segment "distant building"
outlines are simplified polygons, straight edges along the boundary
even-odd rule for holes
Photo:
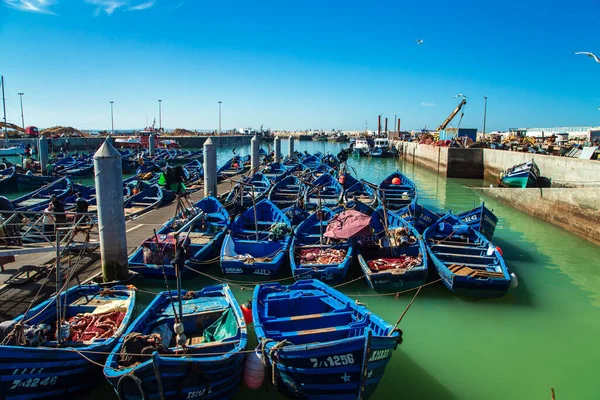
[[[593,127],[589,126],[577,127],[570,127],[565,127],[532,128],[527,128],[511,129],[511,132],[517,132],[527,136],[539,138],[562,134],[568,134],[569,139],[578,139],[589,140],[596,136],[600,130],[600,126]]]

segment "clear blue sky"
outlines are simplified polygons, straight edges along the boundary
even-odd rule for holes
[[[115,100],[115,129],[142,127],[158,115],[157,99],[163,99],[163,126],[214,129],[218,123],[218,100],[223,101],[223,128],[265,125],[274,129],[364,129],[366,119],[370,129],[376,128],[377,115],[381,113],[392,121],[397,112],[405,129],[438,126],[459,102],[452,97],[461,92],[469,97],[462,126],[483,129],[483,96],[488,96],[488,130],[527,126],[600,125],[600,64],[585,56],[571,54],[575,51],[590,51],[600,55],[599,0],[506,2],[469,1],[306,1],[95,0],[0,0],[0,72],[6,79],[8,120],[20,124],[19,92],[24,92],[26,123],[44,127],[60,124],[83,128],[110,129],[110,100]]]

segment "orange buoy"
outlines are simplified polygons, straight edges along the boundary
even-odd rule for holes
[[[500,254],[502,257],[503,255],[502,249],[498,246],[495,246],[496,249]]]
[[[250,301],[248,301],[247,304],[242,304],[241,307],[242,313],[244,317],[246,324],[252,324],[253,320],[252,313],[252,309]]]
[[[344,183],[345,185],[345,179],[346,181],[345,175],[341,175],[338,180],[339,183],[343,185]]]
[[[245,364],[244,373],[244,382],[248,388],[253,389],[257,389],[261,387],[263,383],[265,375],[265,368],[262,360],[263,356],[259,351],[255,350],[247,355]]]
[[[239,166],[239,164],[237,163],[233,163],[232,166],[234,168],[238,168]]]
[[[396,177],[392,179],[392,184],[396,185],[400,185],[401,183],[401,182],[400,178]]]

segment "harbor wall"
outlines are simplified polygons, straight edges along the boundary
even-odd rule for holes
[[[539,167],[541,175],[551,180],[553,187],[600,187],[600,161],[526,153],[487,149],[468,149],[443,147],[400,141],[393,143],[406,160],[413,163],[436,171],[440,174],[447,177],[458,178],[486,179],[494,182],[498,182],[503,171],[511,167],[533,159]]]
[[[474,190],[484,195],[498,200],[530,215],[562,228],[594,243],[600,245],[600,188],[529,188],[525,189],[505,188],[474,188]]]
[[[105,141],[105,137],[96,136],[81,138],[64,138],[52,139],[52,143],[56,150],[60,149],[64,144],[68,140],[70,150],[88,150],[86,149],[96,150]],[[252,138],[252,135],[224,135],[220,136],[211,136],[213,143],[217,146],[242,146],[249,145]],[[165,136],[162,138],[176,141],[184,148],[201,148],[209,136]],[[28,138],[21,138],[19,139],[11,139],[10,141],[2,140],[1,146],[6,147],[22,144],[24,145],[29,143],[33,146],[37,146],[38,139]],[[128,136],[122,136],[125,138]]]

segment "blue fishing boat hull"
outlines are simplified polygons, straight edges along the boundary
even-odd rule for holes
[[[481,205],[473,209],[457,215],[462,221],[474,229],[482,233],[488,240],[492,240],[498,220],[494,213],[486,207],[483,202]]]
[[[0,172],[0,193],[5,193],[17,190],[18,188],[16,176],[15,168],[14,166],[1,171]]]
[[[416,228],[419,233],[423,233],[428,227],[439,220],[440,216],[434,212],[415,202],[413,202],[408,205],[398,210],[397,213],[401,218],[408,222]]]
[[[267,199],[264,199],[257,204],[238,216],[231,225],[230,232],[224,239],[220,255],[220,262],[223,273],[244,276],[259,276],[274,277],[284,262],[291,240],[289,233],[283,238],[274,238],[271,230],[276,224],[280,224],[291,233],[291,226],[290,222],[283,212]],[[258,225],[258,233],[255,229]]]
[[[506,266],[502,256],[489,240],[479,232],[471,228],[453,214],[447,214],[425,231],[423,235],[431,260],[444,284],[449,290],[456,294],[476,298],[485,298],[502,297],[507,293],[512,278]],[[468,271],[463,274],[457,274],[457,270]],[[469,272],[469,270],[477,271],[477,274]]]
[[[305,199],[305,205],[307,209],[315,209],[320,205],[330,207],[338,206],[342,201],[343,192],[343,188],[339,182],[331,175],[327,173],[324,173],[311,183],[313,185],[306,190]],[[317,188],[320,188],[320,200],[319,197],[319,193]]]
[[[78,163],[76,166],[63,170],[58,174],[73,178],[81,178],[91,176],[94,174],[94,165],[86,163]]]
[[[416,200],[417,194],[417,190],[415,184],[403,174],[397,171],[396,171],[382,181],[379,186],[384,193],[387,208],[393,211],[398,210],[408,205],[412,202]],[[398,178],[401,182],[398,184],[392,184],[394,178]]]
[[[16,173],[17,185],[20,189],[38,189],[58,179],[57,177],[44,176],[40,175],[31,175]]]
[[[128,300],[126,313],[116,336],[88,344],[80,342],[65,342],[64,348],[46,347],[0,346],[0,396],[3,400],[47,398],[54,396],[65,396],[91,387],[97,384],[101,376],[98,366],[87,360],[103,364],[107,355],[113,348],[122,332],[126,329],[133,315],[135,300],[135,290],[122,286],[110,288],[115,291],[107,299]],[[102,288],[96,285],[84,285],[74,287],[61,294],[61,301],[67,302],[67,316],[73,313],[91,311],[87,305],[71,305],[76,301],[86,302],[98,298]],[[53,317],[56,323],[55,297],[31,309],[27,315],[28,319],[33,317],[32,324],[40,323]],[[23,315],[14,320],[21,321]],[[79,352],[72,350],[76,348]]]
[[[540,176],[540,172],[538,167],[532,159],[531,161],[514,166],[503,173],[501,180],[500,185],[506,187],[522,188],[531,187],[537,187]]]
[[[259,172],[244,180],[244,184],[241,183],[235,186],[228,195],[225,202],[230,204],[234,203],[246,208],[251,207],[252,205],[257,203],[264,198],[271,188],[272,184],[268,177],[262,173]]]
[[[200,291],[192,292],[182,290],[182,295],[192,297],[183,299],[183,315],[182,320],[187,338],[200,334],[222,315],[226,312],[232,312],[238,329],[234,336],[202,344],[187,344],[187,355],[175,356],[155,353],[147,359],[132,366],[118,366],[119,359],[126,336],[132,333],[150,334],[157,324],[165,323],[170,329],[175,321],[171,305],[171,301],[178,308],[179,302],[175,291],[160,293],[130,326],[108,358],[104,370],[104,374],[120,398],[167,399],[230,399],[237,392],[242,378],[244,354],[247,344],[247,330],[240,307],[227,285],[207,286]],[[170,347],[173,352],[177,347]]]
[[[286,396],[307,399],[367,399],[372,396],[397,345],[401,342],[401,332],[392,330],[392,326],[370,312],[363,306],[320,281],[312,280],[301,280],[289,286],[274,284],[258,285],[254,291],[252,313],[258,340],[265,348],[267,360],[274,372],[278,390]]]
[[[52,195],[56,195],[57,199],[62,200],[70,194],[72,189],[72,182],[67,178],[61,178],[51,183],[47,186],[20,197],[16,199],[12,200],[15,210],[19,211],[23,210],[36,211],[41,211],[45,209],[50,202],[50,198]]]
[[[268,195],[269,200],[275,204],[280,210],[284,210],[297,204],[301,196],[304,189],[301,180],[294,176],[287,176],[275,184]]]
[[[373,209],[377,208],[378,202],[377,195],[373,189],[373,188],[367,185],[361,181],[357,181],[357,182],[344,191],[344,199],[345,203],[355,202],[359,202]]]

